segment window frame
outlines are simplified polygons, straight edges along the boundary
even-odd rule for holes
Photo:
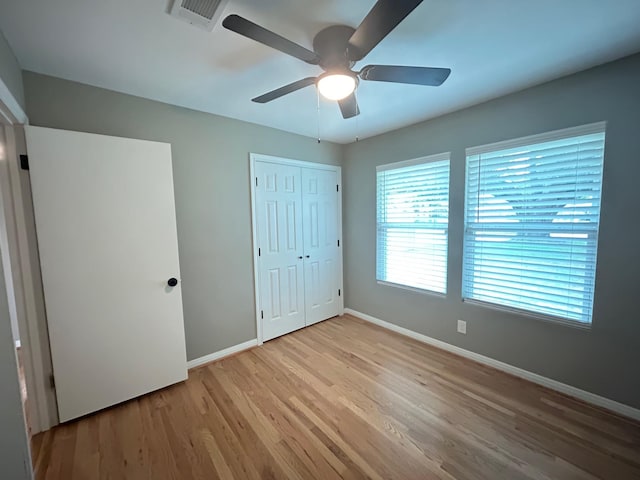
[[[604,187],[604,164],[606,153],[606,132],[607,122],[603,121],[585,125],[547,132],[474,147],[470,147],[465,150],[465,182],[463,220],[463,245],[461,285],[461,296],[462,302],[483,307],[492,310],[517,314],[521,316],[572,327],[584,330],[590,330],[593,325],[594,315],[598,251],[599,241],[599,231],[601,222],[602,202]],[[467,281],[465,276],[468,271],[467,263],[473,261],[472,255],[467,255],[468,243],[468,230],[469,186],[469,165],[470,157],[505,150],[578,137],[598,133],[604,133],[602,163],[600,173],[600,203],[598,211],[598,221],[595,227],[595,251],[593,264],[589,266],[593,271],[593,295],[591,299],[591,314],[588,321],[584,321],[535,311],[468,297],[465,297]]]
[[[449,274],[449,238],[451,186],[451,152],[444,152],[402,161],[389,163],[376,166],[376,244],[375,275],[377,284],[388,286],[410,291],[421,294],[433,296],[441,298],[446,298],[448,292]],[[447,222],[439,224],[438,230],[445,230],[445,253],[444,257],[445,261],[444,272],[444,292],[391,281],[379,278],[378,271],[379,273],[380,249],[380,223],[379,221],[380,213],[378,181],[378,175],[380,172],[399,169],[413,166],[447,161]],[[429,228],[425,228],[424,231],[429,231]],[[386,256],[384,261],[387,261]]]

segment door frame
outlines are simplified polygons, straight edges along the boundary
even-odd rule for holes
[[[12,265],[5,265],[12,275],[25,378],[28,397],[27,407],[32,436],[57,424],[56,399],[49,380],[50,368],[48,339],[46,320],[39,312],[43,311],[44,305],[36,287],[41,283],[41,278],[34,272],[39,272],[39,264],[33,260],[30,242],[31,238],[35,239],[35,230],[28,227],[26,211],[29,205],[25,204],[21,178],[29,173],[21,171],[19,164],[19,155],[26,152],[23,126],[29,124],[29,120],[25,112],[2,80],[0,78],[0,122],[4,128],[9,177],[7,182],[10,192],[11,202],[5,209],[5,221],[7,225],[8,247]]]
[[[344,313],[344,292],[343,269],[343,239],[342,216],[342,189],[341,166],[291,159],[256,153],[250,153],[250,197],[251,209],[252,235],[254,291],[255,314],[256,322],[257,342],[258,346],[263,344],[262,320],[260,314],[261,309],[260,300],[260,296],[258,250],[256,219],[256,198],[255,163],[259,161],[277,164],[284,165],[327,170],[336,172],[338,185],[338,238],[340,242],[340,247],[338,250],[338,257],[339,279],[341,294],[338,299],[340,316]]]
[[[3,197],[2,205],[7,241],[7,251],[9,262],[1,266],[0,273],[4,278],[8,270],[13,289],[13,299],[20,338],[21,353],[27,392],[29,397],[26,406],[27,412],[22,409],[24,429],[25,433],[22,459],[25,469],[25,478],[34,478],[31,449],[31,436],[24,416],[28,414],[32,429],[35,434],[41,427],[42,419],[39,412],[43,399],[36,388],[35,361],[38,356],[34,354],[34,350],[31,337],[28,329],[29,324],[25,311],[26,306],[24,296],[23,271],[21,267],[21,254],[18,241],[18,231],[15,204],[15,188],[13,184],[13,174],[11,166],[18,161],[16,145],[15,127],[29,123],[25,112],[4,81],[0,77],[0,132],[4,140],[6,168],[2,166],[3,173],[7,178],[0,179],[3,188],[0,193]],[[16,371],[17,388],[20,389],[18,377],[19,373]],[[7,304],[11,303],[7,290]],[[17,354],[16,355],[16,368],[19,368]],[[12,336],[12,343],[15,350],[16,345]]]

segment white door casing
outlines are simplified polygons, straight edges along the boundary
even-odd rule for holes
[[[30,450],[30,445],[21,396],[21,387],[18,374],[18,358],[12,330],[16,327],[11,322],[10,305],[12,292],[5,284],[6,279],[12,281],[10,269],[12,268],[10,262],[5,263],[7,258],[8,242],[4,240],[2,246],[3,253],[0,259],[0,418],[3,439],[0,451],[0,464],[3,478],[22,479],[33,479],[33,474]],[[2,200],[6,199],[7,161],[14,158],[8,154],[9,148],[5,140],[3,118],[0,116],[0,173],[2,177]],[[2,229],[8,227],[4,214],[6,205],[2,205]]]
[[[183,380],[187,378],[185,342],[180,283],[172,288],[167,285],[168,277],[180,278],[170,144],[26,126],[33,197],[46,307],[60,421],[67,421]]]
[[[305,296],[306,326],[340,314],[338,296],[340,285],[337,266],[339,257],[338,217],[337,213],[338,201],[337,175],[335,171],[321,169],[301,168],[303,213],[302,218],[305,260]]]
[[[342,288],[342,254],[340,246],[341,228],[340,167],[285,159],[252,153],[250,160],[254,254],[254,276],[255,282],[258,344],[262,342],[342,313],[343,309],[343,297],[338,294]],[[268,242],[274,243],[275,231],[281,239],[285,235],[289,244],[289,253],[280,252],[276,255]],[[288,306],[288,319],[282,315],[283,305]],[[295,249],[290,239],[296,238]],[[280,205],[275,204],[275,199],[280,199]],[[295,277],[295,289],[288,287],[294,284]],[[273,226],[267,228],[270,221]]]
[[[303,253],[301,185],[298,167],[261,162],[257,162],[255,172],[257,178],[256,193],[256,219],[259,248],[260,295],[262,328],[265,341],[305,326]]]

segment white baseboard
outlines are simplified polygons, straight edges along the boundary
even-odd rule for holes
[[[255,347],[258,345],[257,339],[253,339],[227,348],[199,358],[194,359],[187,362],[187,368],[190,369],[215,361],[236,353]]]
[[[464,349],[385,321],[349,308],[345,308],[343,313],[348,314],[384,328],[398,333],[430,345],[502,371],[589,403],[606,409],[629,418],[640,421],[640,410],[635,408],[598,395],[528,371],[494,359]]]

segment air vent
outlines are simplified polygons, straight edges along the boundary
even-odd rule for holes
[[[212,30],[228,1],[229,0],[174,0],[170,14],[175,17],[197,27],[208,31]]]

